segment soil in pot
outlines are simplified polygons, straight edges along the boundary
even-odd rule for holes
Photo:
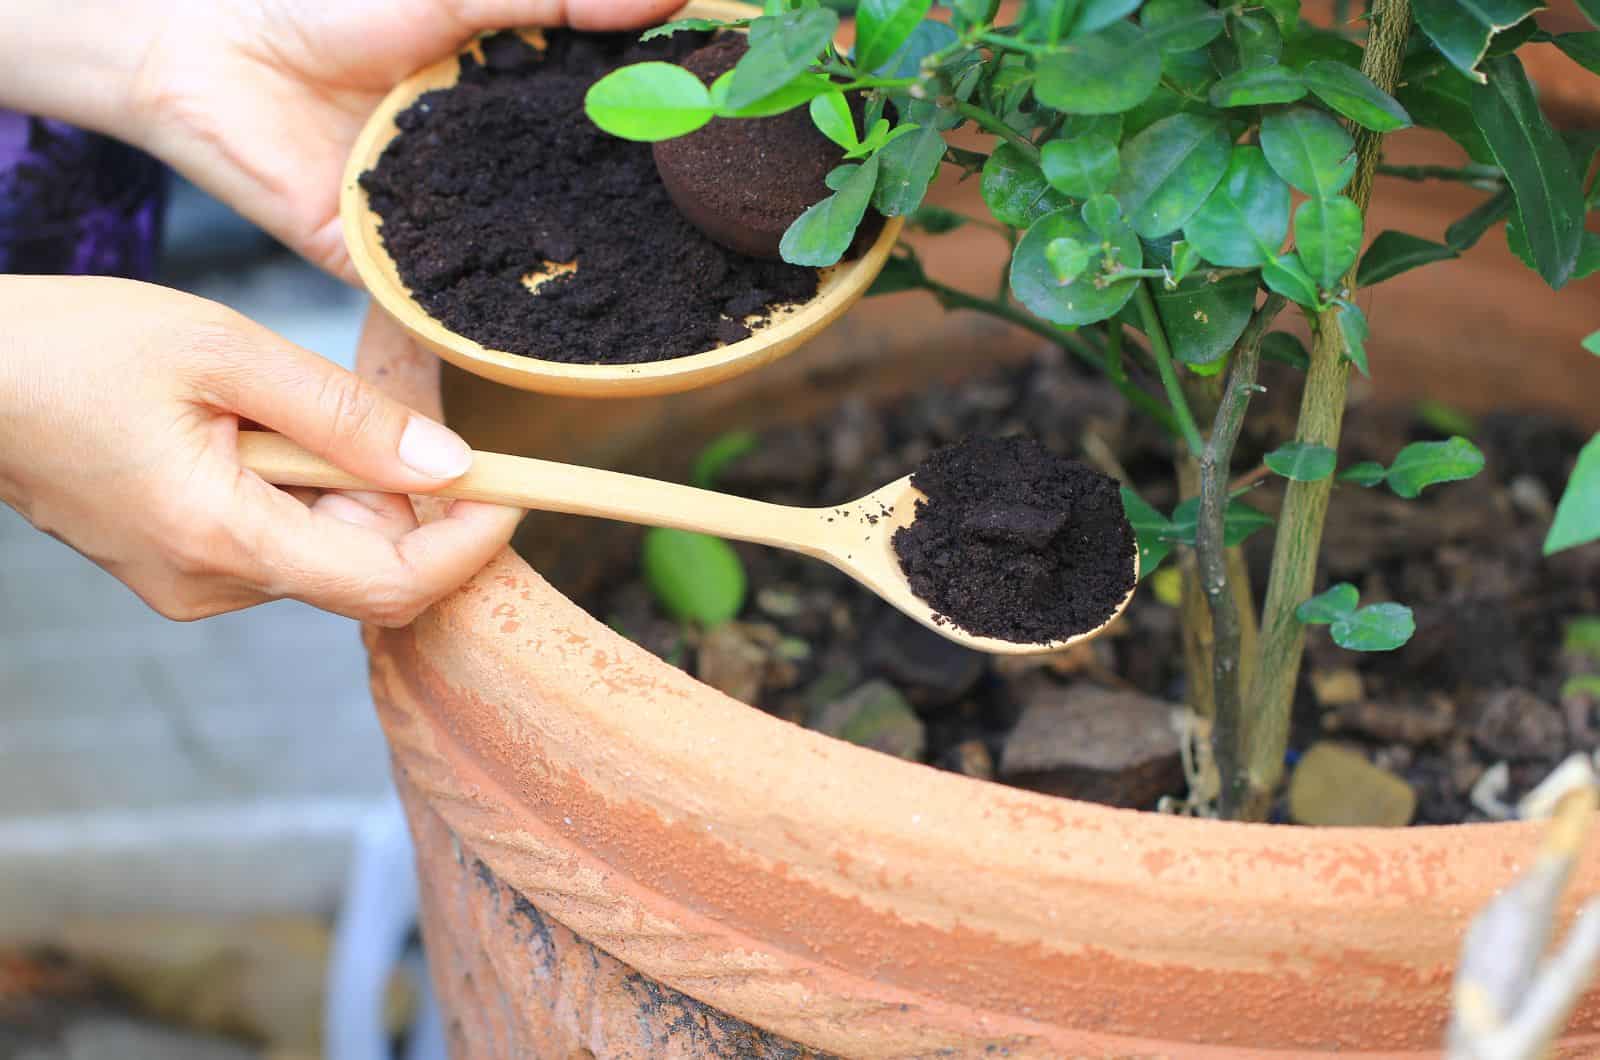
[[[657,172],[650,145],[619,140],[596,128],[583,111],[584,94],[595,81],[620,65],[649,60],[679,61],[707,42],[707,34],[682,33],[640,44],[636,34],[586,34],[556,30],[541,51],[509,32],[485,39],[482,60],[464,54],[457,85],[426,93],[395,119],[401,131],[361,182],[381,223],[380,234],[406,286],[427,312],[450,329],[491,349],[575,364],[641,363],[694,354],[749,337],[779,307],[805,301],[817,292],[817,271],[732,252],[701,233],[676,210]],[[549,274],[530,286],[527,277]],[[797,152],[817,147],[807,140]]]
[[[1471,481],[1434,487],[1409,502],[1382,490],[1340,485],[1330,508],[1319,585],[1353,581],[1365,603],[1397,598],[1414,608],[1419,633],[1398,652],[1357,654],[1336,647],[1322,629],[1311,630],[1295,710],[1290,766],[1374,770],[1333,789],[1359,792],[1397,784],[1416,824],[1493,819],[1495,802],[1512,803],[1570,752],[1600,747],[1600,548],[1540,555],[1551,508],[1586,433],[1540,416],[1497,413],[1467,426],[1446,410],[1356,406],[1350,411],[1340,463],[1391,459],[1405,443],[1467,431],[1488,458],[1484,472]],[[1157,572],[1106,635],[1053,656],[1000,658],[965,651],[911,621],[824,564],[773,550],[737,545],[749,575],[748,601],[738,619],[710,631],[690,631],[668,618],[625,555],[579,601],[670,663],[773,715],[906,758],[1051,793],[1147,810],[1186,791],[1176,729],[1186,691],[1172,573]],[[1128,410],[1116,391],[1050,353],[1025,366],[1000,370],[875,407],[851,397],[815,423],[768,430],[717,475],[717,488],[781,503],[825,506],[848,500],[914,469],[938,449],[967,436],[1032,435],[1053,452],[1084,459],[1137,485],[1144,499],[1167,511],[1176,504],[1168,440]],[[1297,383],[1288,367],[1269,365],[1236,461],[1248,470],[1292,430]],[[1260,533],[1245,544],[1258,597],[1270,557],[1270,535]],[[1277,511],[1282,484],[1262,478],[1247,500],[1269,514]],[[1329,742],[1356,754],[1305,753]]]

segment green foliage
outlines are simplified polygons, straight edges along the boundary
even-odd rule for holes
[[[1177,231],[1204,204],[1227,170],[1231,148],[1224,122],[1220,118],[1179,113],[1157,122],[1130,139],[1122,148],[1120,177],[1112,191],[1137,234],[1149,239]]]
[[[1014,250],[1010,278],[1011,291],[1020,303],[1035,314],[1056,324],[1075,325],[1094,323],[1111,317],[1131,299],[1138,281],[1132,278],[1116,280],[1117,266],[1140,261],[1140,246],[1135,232],[1121,220],[1096,233],[1077,210],[1069,207],[1045,215],[1031,226]],[[1100,248],[1091,267],[1066,284],[1059,280],[1046,249],[1060,239]]]
[[[1041,169],[1049,184],[1064,195],[1084,199],[1107,190],[1117,178],[1120,170],[1120,161],[1117,142],[1108,132],[1096,130],[1074,139],[1057,139],[1046,143],[1041,151]]]
[[[1375,85],[1360,71],[1336,61],[1319,60],[1308,63],[1299,74],[1306,87],[1333,110],[1366,128],[1381,132],[1390,132],[1411,126],[1413,120],[1400,103]]]
[[[1295,213],[1294,230],[1300,259],[1323,290],[1332,290],[1338,287],[1345,272],[1355,263],[1360,246],[1362,231],[1362,214],[1353,201],[1341,195],[1323,199],[1311,199],[1302,204]]]
[[[1163,533],[1170,524],[1168,519],[1141,498],[1130,487],[1122,486],[1120,492],[1125,513],[1134,531],[1139,552],[1139,577],[1141,581],[1153,573],[1172,548],[1172,543],[1163,537]]]
[[[620,68],[595,83],[585,95],[585,109],[592,121],[603,130],[620,138],[638,141],[655,141],[669,139],[694,131],[707,123],[715,115],[708,91],[698,77],[686,70],[665,62],[647,62]]]
[[[981,189],[983,197],[995,219],[1011,227],[1026,228],[1039,218],[1068,205],[1069,200],[1053,189],[1038,164],[1014,144],[1002,143],[996,147],[983,167]]]
[[[1252,267],[1262,265],[1279,252],[1289,231],[1290,188],[1272,169],[1258,146],[1234,146],[1222,179],[1184,226],[1185,237],[1207,261],[1227,267]]]
[[[1443,56],[1470,79],[1481,82],[1484,77],[1476,68],[1488,49],[1490,39],[1496,34],[1518,24],[1544,5],[1537,0],[1413,0],[1413,13],[1418,25]]]
[[[709,628],[733,619],[742,608],[747,590],[747,576],[738,555],[726,541],[703,534],[668,528],[652,528],[646,532],[642,546],[641,565],[646,582],[664,609],[676,619]]]
[[[1352,178],[1355,170],[1354,141],[1342,125],[1326,112],[1304,105],[1267,113],[1262,122],[1260,140],[1267,161],[1274,171],[1292,186],[1314,198],[1325,198],[1338,194]]]
[[[754,450],[758,444],[757,436],[750,431],[740,430],[721,435],[706,446],[698,455],[692,468],[691,482],[702,489],[712,489],[723,470],[735,461]]]
[[[809,208],[786,231],[780,243],[780,253],[785,260],[794,264],[821,267],[837,263],[851,243],[869,204],[877,181],[881,158],[875,154],[865,164],[839,167],[829,176],[835,192]],[[843,177],[835,179],[842,171]]]
[[[1286,478],[1296,481],[1316,481],[1326,478],[1333,473],[1336,462],[1336,453],[1330,448],[1316,444],[1291,441],[1264,456],[1264,462],[1269,469]]]
[[[1073,40],[1041,57],[1037,62],[1034,94],[1042,104],[1065,113],[1093,115],[1126,113],[1145,100],[1155,89],[1161,77],[1161,50],[1137,26],[1121,21],[1091,35]]]
[[[1340,583],[1301,604],[1295,614],[1302,623],[1329,625],[1332,638],[1336,644],[1349,650],[1367,652],[1393,650],[1405,644],[1415,632],[1414,616],[1410,609],[1397,603],[1380,603],[1358,608],[1359,596],[1356,587],[1348,583]]]
[[[1425,487],[1438,483],[1468,479],[1475,476],[1484,467],[1483,453],[1467,439],[1456,435],[1447,441],[1426,441],[1411,443],[1402,449],[1388,469],[1386,478],[1391,491],[1404,498],[1416,498]]]
[[[1546,555],[1600,539],[1600,434],[1596,434],[1583,448],[1556,511],[1554,519],[1542,549]]]
[[[810,68],[824,48],[830,44],[838,26],[838,13],[825,8],[814,7],[793,10],[756,19],[749,27],[750,48],[734,67],[723,105],[730,109],[737,109],[767,96]]]
[[[1198,276],[1182,281],[1173,288],[1156,291],[1153,296],[1174,357],[1179,361],[1192,367],[1220,364],[1245,328],[1255,306],[1257,286],[1254,276],[1243,275],[1212,282]]]
[[[1299,72],[1272,63],[1266,65],[1246,67],[1216,82],[1211,86],[1208,99],[1213,107],[1232,108],[1292,102],[1306,95],[1308,89]]]
[[[1231,500],[1224,510],[1223,538],[1225,546],[1232,547],[1241,544],[1255,533],[1273,526],[1273,518],[1240,500]],[[1199,502],[1198,498],[1189,498],[1175,508],[1168,525],[1161,533],[1167,541],[1191,545],[1195,544]]]
[[[1309,355],[1303,344],[1297,337],[1285,332],[1271,332],[1264,337],[1261,350],[1261,354],[1264,359],[1286,364],[1303,370],[1309,368]]]
[[[860,67],[867,70],[875,70],[894,57],[926,15],[931,7],[931,0],[860,0],[855,12],[857,33],[855,60]]]
[[[1361,259],[1355,283],[1359,287],[1371,286],[1421,266],[1459,256],[1456,248],[1395,230],[1387,230],[1378,235]]]

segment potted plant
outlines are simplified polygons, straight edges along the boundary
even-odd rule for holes
[[[1522,824],[1382,832],[1273,828],[1114,811],[943,775],[789,726],[716,694],[603,628],[509,555],[409,630],[371,635],[376,689],[423,854],[429,940],[468,1055],[804,1055],[804,1045],[852,1056],[960,1054],[1228,1055],[1323,1049],[1424,1056],[1441,1040],[1448,978],[1462,924],[1536,842]],[[1361,290],[1423,264],[1457,258],[1502,219],[1512,248],[1554,287],[1596,266],[1596,240],[1583,231],[1592,143],[1556,132],[1541,115],[1517,51],[1546,43],[1527,8],[1482,23],[1462,8],[1382,0],[1361,37],[1311,27],[1293,4],[1235,8],[1151,0],[1145,4],[1033,5],[1012,20],[988,4],[960,5],[945,24],[916,2],[863,4],[852,54],[832,47],[835,19],[825,8],[772,9],[751,26],[752,46],[721,91],[674,67],[624,68],[600,99],[639,130],[641,115],[670,111],[673,131],[784,91],[857,160],[830,176],[831,195],[790,228],[787,256],[814,265],[844,252],[868,207],[946,227],[949,215],[915,212],[941,163],[975,171],[991,219],[1020,233],[1009,257],[1009,298],[979,299],[943,282],[910,250],[898,257],[882,285],[931,289],[947,306],[999,314],[1104,369],[1113,386],[1171,430],[1179,478],[1194,488],[1189,511],[1156,511],[1128,497],[1148,570],[1174,549],[1194,554],[1186,611],[1219,782],[1194,808],[1260,820],[1277,795],[1306,626],[1325,622],[1345,648],[1395,648],[1413,627],[1405,607],[1315,585],[1321,523],[1335,481],[1405,495],[1476,472],[1482,457],[1466,437],[1402,447],[1376,466],[1334,467],[1349,376],[1369,365]],[[1287,479],[1258,635],[1239,575],[1241,534],[1262,521],[1230,500],[1231,454],[1258,378],[1262,347],[1298,359],[1271,327],[1293,305],[1313,333],[1294,437],[1265,457],[1267,472]],[[1362,239],[1386,134],[1417,122],[1456,138],[1474,162],[1398,173],[1484,188],[1481,202],[1439,242],[1400,232]],[[608,438],[612,456],[646,434],[713,420],[735,401],[733,388],[664,401]],[[1595,443],[1590,443],[1553,521],[1552,548],[1594,536]],[[411,401],[438,409],[438,387],[421,355],[415,364],[367,365]],[[738,385],[805,403],[811,364]],[[1594,1042],[1596,1012],[1580,1006],[1571,1043]],[[546,432],[607,413],[549,410]],[[1592,63],[1591,35],[1553,43]],[[952,146],[944,135],[969,122],[987,136]],[[697,14],[728,23],[748,14],[707,4]],[[857,124],[845,90],[870,89]]]

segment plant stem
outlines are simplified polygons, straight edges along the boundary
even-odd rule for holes
[[[1500,185],[1504,183],[1503,172],[1497,167],[1491,166],[1471,165],[1463,167],[1454,167],[1439,165],[1394,165],[1380,163],[1376,168],[1377,174],[1413,181],[1441,180],[1475,184],[1489,184]]]
[[[1290,716],[1304,645],[1305,630],[1294,612],[1310,595],[1314,584],[1323,525],[1333,481],[1331,477],[1314,482],[1289,482],[1279,519],[1263,616],[1260,660],[1241,723],[1238,746],[1247,749],[1243,777],[1224,778],[1224,789],[1239,790],[1238,815],[1246,819],[1265,819],[1282,774]],[[1336,449],[1347,396],[1348,371],[1337,305],[1319,312],[1295,440]],[[1397,84],[1411,19],[1409,0],[1376,0],[1374,25],[1363,57],[1362,72],[1383,91],[1393,92]],[[1365,215],[1371,195],[1383,135],[1355,127],[1357,169],[1348,194]],[[1346,287],[1354,285],[1354,265],[1343,279]]]
[[[1149,341],[1150,349],[1180,432],[1191,454],[1198,456],[1203,449],[1204,444],[1180,385],[1173,363],[1170,347],[1147,283],[1141,279],[1135,291],[1135,300]]]
[[[1126,380],[1126,370],[1123,360],[1123,325],[1116,319],[1107,322],[1106,337],[1106,372],[1113,383],[1119,383]]]
[[[1214,757],[1223,783],[1220,802],[1223,815],[1232,817],[1237,811],[1240,799],[1236,781],[1242,774],[1240,669],[1243,661],[1240,610],[1229,585],[1223,516],[1228,502],[1231,459],[1256,382],[1261,342],[1270,324],[1287,303],[1285,298],[1273,293],[1254,314],[1232,350],[1231,366],[1209,437],[1199,460],[1199,499],[1195,549],[1200,583],[1212,618],[1212,692],[1215,712],[1213,734]]]
[[[1012,128],[999,118],[968,102],[953,99],[948,103],[949,107],[994,134],[1003,138],[1013,145],[1031,161],[1037,163],[1040,158],[1040,151],[1032,142]]]
[[[988,300],[946,285],[924,276],[921,284],[937,297],[946,308],[977,310],[1024,328],[1060,347],[1107,376],[1129,403],[1148,415],[1170,433],[1177,433],[1177,427],[1168,409],[1125,377],[1110,377],[1104,357],[1069,333],[1001,300]]]

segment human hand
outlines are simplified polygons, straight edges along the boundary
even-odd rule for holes
[[[0,441],[0,499],[122,580],[159,613],[187,621],[289,596],[362,621],[401,626],[477,572],[507,541],[522,513],[491,505],[454,501],[445,516],[420,527],[405,493],[435,491],[468,468],[471,452],[455,434],[379,393],[358,377],[218,305],[158,287],[110,279],[0,277]],[[282,433],[341,467],[395,493],[289,491],[272,486],[238,464],[236,441],[241,417]]]
[[[505,27],[566,24],[589,31],[641,26],[676,9],[682,0],[330,0],[320,3],[247,0],[156,0],[143,6],[155,23],[129,92],[137,140],[319,266],[350,279],[352,274],[339,229],[338,195],[345,158],[363,122],[387,90],[424,65],[452,54],[477,32]]]

